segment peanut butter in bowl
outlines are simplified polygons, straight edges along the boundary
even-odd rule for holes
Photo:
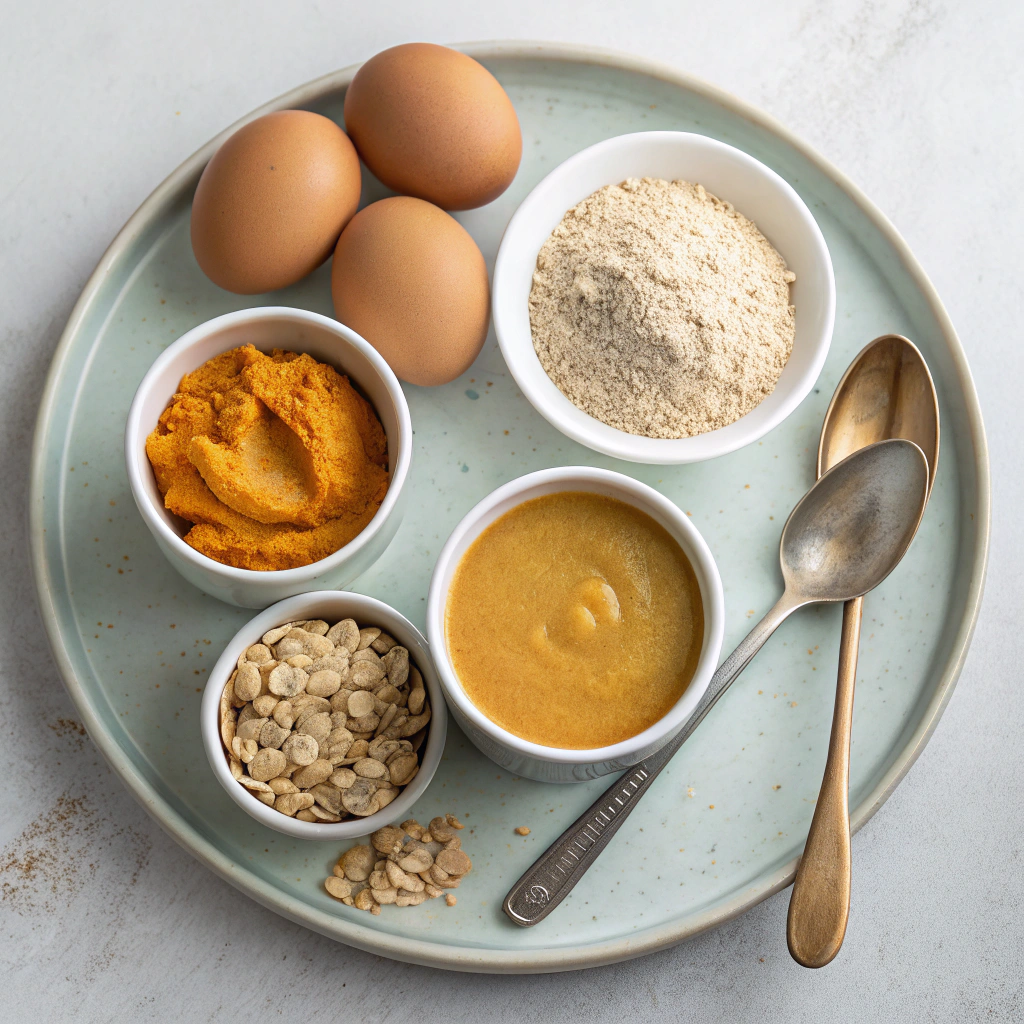
[[[639,734],[663,717],[679,700],[695,674],[704,639],[704,616],[699,583],[686,554],[665,528],[644,511],[624,501],[592,492],[564,491],[523,501],[490,524],[467,549],[453,575],[444,614],[448,656],[467,698],[492,722],[518,737],[546,747],[581,750],[609,746]]]

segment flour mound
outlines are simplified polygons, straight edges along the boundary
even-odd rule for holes
[[[655,438],[682,438],[718,429],[739,419],[771,394],[791,354],[795,329],[794,307],[789,304],[789,285],[796,277],[754,223],[695,183],[644,178],[602,188],[568,211],[539,252],[529,303],[534,348],[548,376],[575,405],[604,423],[629,433]]]

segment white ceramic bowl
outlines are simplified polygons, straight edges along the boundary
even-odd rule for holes
[[[412,460],[412,429],[408,404],[397,378],[377,351],[349,328],[323,315],[287,307],[261,307],[229,313],[199,325],[168,347],[155,361],[140,384],[128,413],[125,438],[125,455],[131,490],[142,517],[168,560],[191,583],[215,598],[243,607],[262,608],[284,598],[317,588],[338,588],[347,584],[376,561],[392,540],[400,524],[405,505],[403,490]],[[344,373],[373,405],[386,432],[391,476],[386,497],[368,526],[351,542],[322,560],[292,570],[264,571],[240,569],[217,562],[192,548],[182,539],[191,525],[166,510],[145,450],[146,439],[170,401],[183,375],[220,353],[249,342],[262,351],[280,348],[306,353]]]
[[[505,484],[483,499],[458,524],[441,551],[431,580],[427,611],[427,629],[443,691],[454,718],[476,746],[493,761],[517,775],[547,782],[563,783],[584,781],[627,768],[656,751],[680,731],[705,691],[718,663],[723,639],[724,601],[719,571],[707,545],[689,519],[677,506],[651,487],[620,474],[596,468],[562,467],[531,473]],[[463,690],[447,652],[444,621],[447,596],[451,581],[462,555],[485,528],[510,509],[529,499],[563,491],[586,491],[620,499],[646,512],[680,544],[696,573],[703,604],[705,625],[702,649],[693,679],[675,706],[658,722],[630,739],[609,746],[587,749],[559,749],[531,743],[499,727],[474,706]]]
[[[288,598],[263,611],[244,626],[229,643],[215,665],[205,689],[201,707],[201,727],[203,743],[214,775],[234,802],[259,822],[285,834],[313,840],[343,840],[367,835],[384,826],[409,817],[409,812],[431,781],[443,754],[447,723],[446,705],[426,640],[408,620],[393,608],[373,598],[343,591],[321,591]],[[411,660],[421,672],[431,705],[432,715],[425,741],[420,750],[420,769],[415,777],[386,808],[370,816],[333,823],[311,823],[291,818],[265,805],[232,777],[219,733],[219,709],[221,694],[243,651],[256,642],[270,629],[285,622],[318,618],[332,623],[351,617],[361,626],[379,626],[409,650]]]
[[[705,460],[732,452],[762,437],[791,413],[813,387],[827,356],[834,323],[835,287],[830,257],[818,224],[792,187],[772,170],[742,151],[698,134],[660,131],[617,136],[581,151],[550,172],[526,198],[508,224],[497,255],[492,288],[493,319],[501,351],[519,387],[537,410],[567,436],[597,451],[628,461],[657,464],[680,464]],[[538,252],[568,210],[598,189],[635,176],[697,182],[755,222],[797,276],[790,294],[797,313],[793,353],[772,394],[742,418],[719,430],[683,439],[657,439],[628,434],[593,418],[574,405],[547,376],[534,350],[527,305]]]

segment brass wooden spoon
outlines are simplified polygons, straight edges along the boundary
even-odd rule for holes
[[[807,968],[827,965],[839,951],[846,932],[851,890],[851,849],[848,799],[850,740],[863,598],[858,597],[844,605],[835,709],[825,773],[792,893],[788,916],[787,939],[792,958]],[[869,343],[854,360],[839,384],[825,416],[818,450],[817,469],[818,477],[858,449],[885,439],[901,438],[913,441],[924,451],[929,467],[929,494],[934,480],[939,451],[939,413],[934,383],[922,356],[914,344],[899,335],[885,335]]]

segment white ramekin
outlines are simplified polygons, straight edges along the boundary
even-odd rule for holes
[[[520,776],[553,783],[579,782],[625,769],[660,748],[682,728],[705,691],[716,668],[723,640],[724,600],[719,572],[708,546],[685,514],[674,504],[651,487],[620,474],[596,468],[564,467],[535,472],[511,481],[484,498],[458,524],[441,551],[430,584],[427,611],[427,629],[443,691],[455,720],[478,748],[499,765]],[[480,533],[504,513],[528,499],[564,491],[587,491],[620,499],[646,512],[679,543],[692,565],[700,587],[705,621],[703,645],[693,679],[675,706],[658,722],[632,738],[613,745],[585,750],[552,748],[529,742],[499,727],[474,706],[463,689],[446,650],[445,609],[450,584],[461,557]]]
[[[546,419],[572,439],[602,453],[628,461],[657,464],[681,464],[705,460],[732,452],[757,440],[788,416],[811,390],[823,366],[831,341],[835,308],[835,284],[829,252],[817,223],[794,189],[775,172],[742,151],[702,135],[659,130],[611,138],[579,152],[549,173],[523,201],[507,226],[496,258],[492,291],[493,321],[503,356],[523,394]],[[772,394],[739,420],[718,430],[683,439],[655,439],[629,434],[597,420],[574,405],[549,378],[535,353],[529,321],[528,301],[539,251],[566,211],[600,188],[642,176],[699,183],[754,222],[797,275],[790,294],[797,313],[793,352]]]
[[[186,579],[207,594],[236,606],[259,608],[314,588],[341,588],[372,565],[388,546],[400,525],[405,505],[403,490],[412,460],[412,426],[407,401],[397,378],[377,351],[349,328],[326,316],[290,307],[258,307],[223,315],[194,328],[160,354],[144,377],[130,406],[125,435],[125,456],[132,493],[143,518],[166,558]],[[298,568],[273,571],[245,570],[222,564],[191,548],[182,538],[192,525],[171,514],[165,507],[145,450],[146,439],[172,398],[182,377],[219,353],[250,343],[262,351],[281,348],[311,355],[343,372],[373,405],[387,435],[390,481],[384,501],[366,528],[348,544],[322,560]]]
[[[384,826],[407,818],[411,809],[430,783],[443,754],[447,723],[446,705],[426,640],[407,618],[386,604],[370,597],[342,591],[321,591],[288,598],[263,611],[244,626],[229,643],[214,667],[204,692],[200,711],[202,739],[214,776],[237,805],[262,824],[285,834],[313,840],[343,840],[367,835]],[[270,629],[285,622],[317,618],[333,623],[351,617],[362,627],[378,626],[409,650],[411,662],[420,670],[430,701],[432,714],[425,742],[420,751],[420,769],[415,777],[386,808],[370,816],[333,823],[311,823],[291,818],[265,805],[232,777],[220,736],[219,711],[221,694],[243,651],[256,642]]]

